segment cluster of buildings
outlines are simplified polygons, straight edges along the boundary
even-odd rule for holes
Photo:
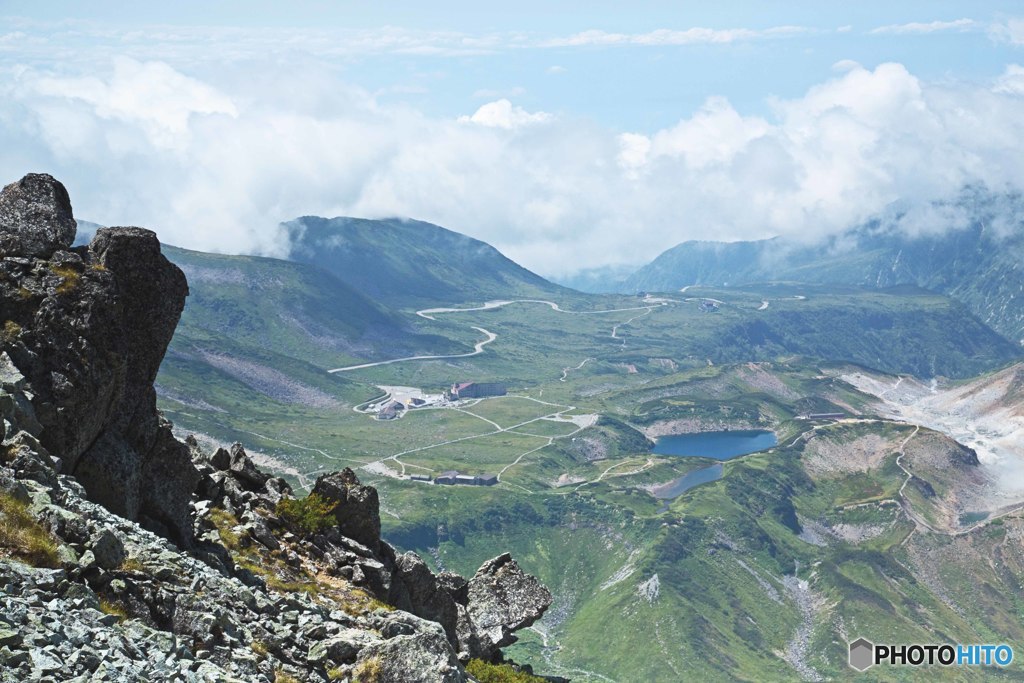
[[[805,415],[800,415],[795,419],[812,420],[838,420],[846,417],[845,413],[841,412],[825,412],[821,413],[812,413]]]
[[[464,474],[454,470],[441,472],[436,478],[426,474],[411,474],[409,480],[442,485],[493,486],[499,483],[498,475],[486,473],[476,475]],[[450,401],[471,398],[482,398],[504,396],[508,393],[505,383],[495,382],[478,382],[468,381],[453,383],[445,393],[445,398]],[[377,419],[390,420],[401,416],[404,411],[426,405],[428,401],[415,397],[403,402],[391,399],[377,410]]]
[[[474,475],[462,474],[454,470],[443,472],[433,479],[435,484],[452,485],[465,485],[488,486],[496,485],[498,481],[497,475],[489,474]]]
[[[426,404],[425,400],[417,397],[413,397],[404,402],[396,400],[392,400],[388,402],[379,409],[377,413],[377,419],[384,420],[390,420],[399,417],[402,412],[409,408],[417,408]]]
[[[451,401],[473,398],[482,398],[504,396],[508,393],[505,383],[495,382],[475,382],[469,381],[453,383],[444,393],[444,399]],[[429,403],[426,399],[418,397],[411,397],[404,401],[391,400],[380,406],[376,411],[376,417],[380,420],[391,420],[401,417],[402,413],[407,410],[421,407]]]
[[[430,482],[441,485],[491,486],[498,484],[498,479],[497,475],[491,474],[484,474],[476,475],[462,474],[457,471],[452,470],[443,472],[433,479],[428,475],[415,474],[410,476],[411,480],[415,481]]]
[[[406,406],[401,402],[392,400],[381,407],[377,413],[377,419],[382,420],[390,420],[399,417],[401,412],[405,410]]]
[[[493,382],[488,383],[482,382],[463,382],[459,383],[453,383],[451,387],[446,393],[448,400],[456,400],[468,398],[481,398],[499,396],[503,396],[507,394],[507,388],[503,383]]]

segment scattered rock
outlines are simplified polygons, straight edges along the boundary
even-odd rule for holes
[[[270,475],[264,473],[257,469],[255,465],[246,453],[241,444],[235,442],[230,451],[229,470],[235,477],[254,489],[258,490],[262,489],[270,478]]]
[[[462,683],[468,679],[443,634],[437,633],[419,633],[415,635],[400,636],[375,644],[362,650],[354,668],[354,672],[362,672],[367,680],[392,681],[407,683]]]
[[[119,567],[127,557],[123,544],[117,536],[109,529],[103,529],[91,539],[89,552],[95,556],[97,566],[106,569],[113,569]]]

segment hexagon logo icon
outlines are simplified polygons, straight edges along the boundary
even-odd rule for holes
[[[872,643],[864,638],[859,638],[849,644],[849,665],[853,668],[862,672],[873,666],[873,651],[874,647]]]

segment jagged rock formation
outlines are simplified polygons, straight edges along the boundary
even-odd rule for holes
[[[198,478],[184,447],[171,436],[170,426],[157,415],[153,381],[181,313],[188,290],[183,273],[163,257],[154,232],[137,228],[102,228],[87,248],[70,249],[76,227],[65,187],[48,175],[34,174],[4,188],[0,198],[0,312],[3,334],[0,345],[32,387],[31,405],[43,449],[60,459],[60,470],[75,475],[91,499],[119,514],[186,545],[191,535],[186,505]]]
[[[239,444],[233,446],[229,457],[223,449],[207,458],[192,440],[188,443],[205,481],[214,482],[209,506],[201,503],[197,520],[197,538],[215,541],[208,518],[210,509],[231,510],[241,521],[237,533],[272,553],[284,551],[285,563],[295,566],[309,565],[311,572],[340,577],[385,603],[439,625],[450,646],[462,662],[472,658],[491,660],[500,659],[500,649],[517,641],[512,632],[533,624],[552,603],[551,593],[533,577],[523,572],[508,553],[486,562],[469,581],[449,571],[436,576],[415,553],[399,554],[380,537],[379,507],[376,489],[361,484],[351,468],[320,477],[312,492],[333,505],[332,518],[346,522],[303,536],[302,549],[288,550],[292,544],[278,539],[294,538],[294,532],[275,510],[277,501],[293,497],[286,481],[260,474]]]
[[[514,641],[513,631],[534,623],[552,602],[550,593],[506,554],[489,561],[469,580],[449,572],[435,576],[417,555],[397,552],[381,539],[378,494],[348,469],[320,477],[314,490],[334,508],[311,528],[287,515],[296,500],[287,481],[260,471],[239,444],[206,454],[192,438],[179,443],[156,411],[153,381],[187,293],[184,277],[162,257],[154,233],[136,228],[101,229],[88,247],[68,251],[71,208],[63,187],[49,176],[30,176],[0,194],[0,470],[0,682],[121,680],[276,681],[287,675],[302,681],[350,680],[460,682],[470,680],[462,665],[471,658],[501,660],[500,648]],[[4,531],[16,518],[45,541],[31,554]]]
[[[546,603],[551,604],[550,594],[535,577],[522,572],[517,563],[509,554],[505,553],[483,564],[468,583],[466,599],[462,604],[466,607],[469,625],[476,631],[476,637],[482,648],[480,655],[489,659],[495,656],[500,648],[512,644],[517,640],[512,632],[531,625],[540,617],[536,605],[542,596],[546,596]]]
[[[381,525],[379,511],[379,500],[376,490],[371,487],[361,486],[353,471],[347,467],[340,472],[324,475],[318,478],[312,490],[313,494],[319,495],[336,503],[334,515],[339,531],[343,534],[375,550],[380,538]]]

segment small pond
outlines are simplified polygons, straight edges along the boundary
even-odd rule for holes
[[[654,488],[652,492],[655,498],[662,500],[672,500],[686,491],[698,485],[718,480],[723,476],[723,465],[719,463],[705,468],[694,470],[668,483]]]
[[[731,430],[727,431],[704,432],[662,436],[657,438],[652,453],[662,455],[702,457],[718,460],[727,460],[740,456],[771,448],[778,444],[774,432],[763,430]]]

